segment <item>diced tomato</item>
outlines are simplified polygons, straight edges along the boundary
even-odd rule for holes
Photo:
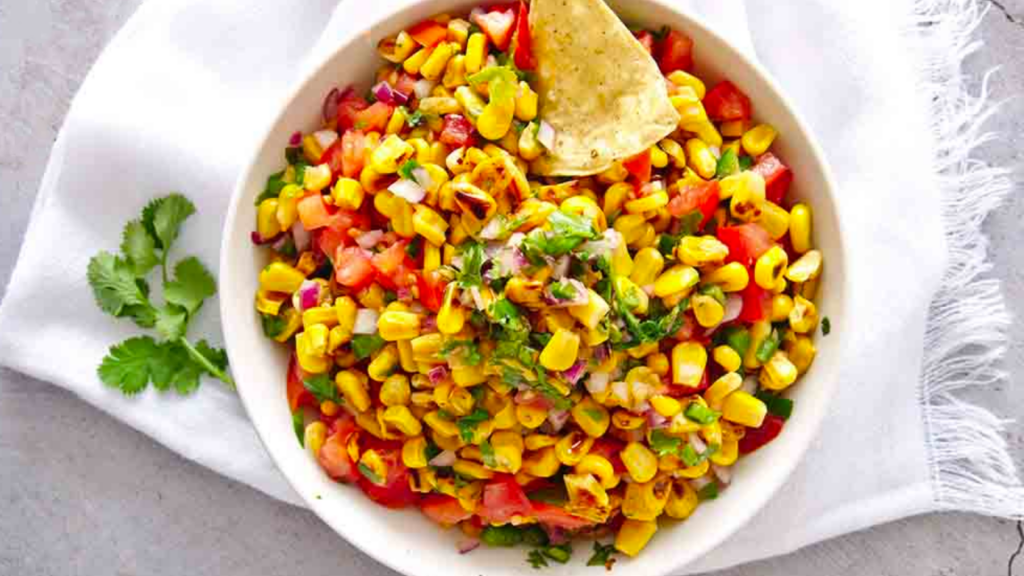
[[[707,92],[703,100],[703,105],[709,118],[716,121],[744,120],[752,117],[752,105],[750,99],[730,81],[726,80],[715,85],[711,90]]]
[[[465,510],[457,499],[450,496],[439,494],[429,494],[420,501],[420,508],[423,513],[433,521],[445,527],[449,527],[454,525],[473,516],[473,513]]]
[[[793,179],[793,173],[784,163],[769,151],[757,158],[756,164],[752,167],[751,171],[761,174],[765,181],[766,199],[780,206]]]
[[[411,96],[414,92],[414,86],[417,80],[415,76],[409,74],[403,71],[398,76],[397,80],[393,85],[393,89],[406,95],[407,96]]]
[[[778,416],[771,414],[767,414],[761,426],[757,428],[747,428],[744,436],[739,440],[739,454],[747,454],[753,452],[772,441],[778,436],[785,424],[785,420]]]
[[[358,176],[362,170],[365,164],[367,154],[366,147],[366,136],[364,132],[357,130],[347,130],[341,138],[342,170],[343,175],[350,178]]]
[[[653,55],[656,41],[652,33],[646,30],[641,30],[633,33],[635,37],[647,51],[648,53]]]
[[[355,91],[351,88],[347,88],[338,101],[336,116],[337,120],[337,127],[339,132],[353,127],[355,123],[356,114],[361,111],[369,107],[369,103],[363,98],[355,94]]]
[[[414,505],[418,502],[418,494],[412,491],[409,481],[409,470],[402,462],[400,455],[400,447],[390,449],[376,449],[387,466],[388,472],[383,484],[378,485],[359,473],[358,484],[365,494],[373,501],[383,506],[396,509]]]
[[[711,380],[709,375],[710,365],[702,374],[701,380],[696,387],[674,384],[668,384],[665,394],[674,398],[680,398],[702,393],[710,386]]]
[[[337,177],[343,173],[343,139],[338,137],[322,154],[320,160],[320,164],[327,164],[331,171],[333,177]]]
[[[697,335],[703,332],[703,329],[697,322],[691,311],[688,311],[684,313],[683,323],[673,336],[673,338],[683,341],[696,339]]]
[[[590,453],[602,456],[610,462],[613,466],[614,471],[619,474],[625,473],[627,470],[621,458],[620,454],[627,444],[615,438],[607,436],[603,436],[596,439],[591,448]]]
[[[393,244],[386,249],[374,255],[371,259],[371,263],[373,267],[380,275],[387,276],[393,275],[404,262],[407,257],[405,249],[408,243],[404,240]]]
[[[383,131],[386,127],[389,120],[393,112],[393,107],[383,102],[378,101],[371,105],[365,109],[355,113],[353,126],[358,130],[375,131]]]
[[[471,146],[475,140],[473,136],[473,125],[463,116],[456,114],[449,114],[444,117],[443,128],[439,138],[442,143],[452,146],[457,147]]]
[[[329,212],[321,194],[317,193],[313,193],[300,200],[297,204],[298,215],[301,222],[306,230],[313,230],[327,226],[331,221],[331,213]]]
[[[738,262],[745,266],[752,266],[757,258],[775,244],[766,230],[755,222],[734,226],[722,226],[717,229],[716,234],[719,240],[729,248],[729,253],[727,257],[727,262]]]
[[[532,51],[532,38],[529,26],[528,15],[528,3],[524,0],[520,0],[518,10],[514,40],[515,49],[514,52],[514,63],[519,69],[526,70],[533,70],[536,66],[536,61]]]
[[[762,320],[768,316],[767,310],[770,310],[772,294],[760,287],[754,280],[753,266],[748,268],[750,279],[746,287],[742,290],[740,294],[743,304],[738,319],[742,322],[754,322]]]
[[[434,312],[438,312],[442,306],[444,290],[448,282],[447,279],[436,270],[424,272],[418,276],[418,283],[420,302],[428,309]]]
[[[332,479],[344,482],[354,482],[359,476],[357,469],[350,457],[347,448],[348,433],[335,432],[326,439],[318,455],[318,460],[321,466]]]
[[[575,530],[594,525],[595,522],[569,513],[562,507],[541,502],[532,502],[533,510],[533,514],[541,524],[553,527],[562,528],[568,530]]]
[[[649,182],[651,177],[652,168],[651,164],[650,149],[648,148],[642,152],[623,161],[623,166],[631,176],[633,176],[638,183],[643,184]]]
[[[318,249],[333,263],[337,254],[339,247],[346,245],[351,244],[351,238],[340,230],[327,227],[314,232],[313,239],[313,245],[314,249]]]
[[[286,393],[290,409],[293,412],[303,406],[318,408],[318,404],[312,394],[302,383],[303,375],[294,353],[290,357],[287,375],[287,382]]]
[[[720,198],[720,189],[718,181],[709,182],[685,186],[670,201],[667,208],[671,215],[677,217],[685,215],[697,210],[701,212],[703,216],[699,226],[703,228],[711,218],[718,206]]]
[[[353,288],[360,288],[372,281],[374,274],[374,269],[368,256],[357,246],[350,247],[340,247],[334,260],[335,276],[339,284]]]
[[[531,502],[513,476],[505,474],[497,476],[486,485],[483,493],[482,506],[477,512],[485,521],[495,523],[503,523],[511,521],[514,515],[527,516],[532,512]]]
[[[690,71],[693,67],[693,40],[682,33],[675,30],[669,30],[665,37],[659,42],[656,48],[657,57],[659,67],[663,74],[668,74],[677,70],[683,70]]]
[[[471,17],[472,22],[477,24],[495,46],[501,51],[507,50],[510,44],[516,16],[515,12],[510,5],[502,5],[494,8],[490,11],[474,13]]]
[[[436,45],[447,38],[447,28],[441,24],[433,20],[426,20],[414,26],[408,30],[408,34],[418,43],[426,47],[431,47]]]

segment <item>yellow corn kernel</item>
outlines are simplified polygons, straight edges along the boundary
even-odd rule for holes
[[[613,282],[616,294],[623,304],[632,303],[631,307],[627,306],[632,313],[637,314],[646,314],[648,309],[649,302],[649,298],[645,292],[628,278],[624,276],[615,276]],[[637,358],[641,358],[652,350],[645,350],[640,354],[630,354]],[[655,343],[654,349],[656,350],[657,344]]]
[[[381,403],[389,407],[409,404],[411,391],[409,378],[403,374],[394,374],[385,379],[381,387],[379,395]]]
[[[766,389],[777,391],[784,390],[794,383],[798,376],[798,371],[796,367],[790,360],[786,352],[780,350],[775,352],[771,358],[762,368],[759,377],[759,383]]]
[[[637,199],[625,202],[624,206],[626,211],[631,214],[640,214],[651,211],[660,209],[668,204],[668,195],[666,191],[662,189]]]
[[[710,462],[706,460],[697,465],[677,470],[674,474],[680,477],[692,479],[701,477],[706,475],[710,467]]]
[[[398,134],[405,128],[407,121],[406,115],[402,107],[396,107],[388,121],[385,128],[385,133],[389,135]]]
[[[651,371],[659,376],[667,375],[670,369],[670,363],[667,356],[663,353],[657,353],[651,354],[646,357],[646,365]]]
[[[526,449],[533,451],[539,450],[556,445],[559,439],[554,436],[536,433],[533,433],[525,437],[524,445]]]
[[[301,316],[294,308],[290,308],[283,311],[283,316],[286,322],[285,327],[274,339],[279,342],[285,342],[293,336],[301,327]]]
[[[263,239],[271,239],[278,235],[282,230],[281,225],[277,218],[277,213],[280,201],[276,198],[269,198],[262,201],[259,206],[257,212],[257,231]]]
[[[370,165],[374,171],[380,174],[394,174],[403,163],[415,154],[415,149],[409,144],[396,135],[392,134],[377,146],[370,155]]]
[[[465,56],[461,54],[457,54],[449,59],[442,79],[442,85],[451,90],[466,85]]]
[[[732,262],[716,269],[704,277],[704,281],[709,284],[713,284],[718,286],[725,292],[735,292],[743,290],[749,284],[749,274],[746,268],[741,264],[737,262]]]
[[[255,306],[258,311],[264,314],[275,316],[279,313],[281,307],[284,302],[289,299],[288,295],[275,292],[269,292],[258,288],[255,300]]]
[[[402,31],[398,35],[381,40],[378,46],[378,53],[384,58],[390,62],[395,63],[400,63],[407,59],[419,46],[417,42],[406,32]]]
[[[613,426],[621,430],[636,430],[646,423],[646,417],[633,414],[626,410],[618,410],[611,416],[611,422]]]
[[[665,297],[683,293],[696,285],[699,280],[699,275],[695,269],[689,266],[683,265],[676,265],[659,275],[654,284],[654,294],[659,297]]]
[[[709,458],[712,463],[721,466],[730,466],[735,463],[738,458],[738,439],[733,435],[728,435],[723,433],[722,441],[718,450],[711,454]],[[726,428],[723,425],[723,430]]]
[[[606,216],[609,218],[621,211],[626,201],[633,192],[633,185],[623,182],[619,182],[609,186],[604,195],[602,209]]]
[[[404,60],[402,65],[403,69],[410,74],[417,74],[425,62],[430,58],[433,48],[429,47],[423,47]]]
[[[462,330],[465,322],[465,314],[463,308],[454,302],[454,297],[457,287],[454,283],[450,283],[445,289],[442,305],[437,318],[437,323],[439,331],[443,334],[456,334]]]
[[[749,130],[742,135],[741,142],[744,150],[751,156],[756,157],[765,153],[770,147],[777,135],[777,131],[771,126],[767,124],[760,124]]]
[[[680,86],[670,98],[670,102],[680,115],[679,127],[688,131],[697,131],[698,127],[709,122],[707,115],[700,98],[694,88],[690,86]]]
[[[600,482],[602,487],[606,489],[611,489],[618,485],[620,480],[619,476],[615,474],[612,464],[604,457],[596,454],[585,454],[575,465],[574,472],[581,475],[586,474],[593,474]]]
[[[449,226],[440,215],[432,209],[423,205],[417,205],[413,217],[413,227],[416,232],[425,238],[436,247],[444,243],[446,238],[445,234]]]
[[[335,205],[342,209],[351,210],[357,210],[361,207],[365,197],[365,193],[360,183],[354,179],[343,177],[339,178],[332,191],[332,195]]]
[[[423,416],[423,422],[438,434],[445,437],[457,437],[460,431],[457,425],[450,420],[443,418],[438,411],[431,411]]]
[[[638,251],[634,258],[634,264],[633,269],[630,275],[630,280],[637,285],[642,287],[654,283],[664,268],[664,257],[656,248],[648,247]]]
[[[796,283],[804,283],[816,278],[820,275],[822,266],[822,255],[820,251],[816,250],[809,250],[789,266],[786,272],[785,277],[789,280]]]
[[[738,353],[731,347],[727,345],[719,345],[713,351],[713,359],[727,372],[735,372],[742,366],[742,359]]]
[[[318,457],[321,449],[326,439],[327,433],[327,428],[326,424],[320,421],[315,421],[307,425],[304,430],[304,445],[314,457]]]
[[[332,417],[338,414],[340,407],[337,403],[331,400],[324,400],[320,405],[320,410],[325,416]]]
[[[335,384],[344,397],[347,404],[355,409],[359,412],[364,412],[369,409],[371,402],[367,389],[361,380],[357,377],[355,373],[349,370],[344,370],[335,375]]]
[[[419,315],[410,312],[392,311],[386,311],[378,318],[378,328],[380,335],[384,340],[393,341],[411,339],[419,336],[420,330],[420,319]]]
[[[639,250],[643,248],[652,246],[657,237],[657,232],[651,223],[645,223],[642,228],[642,232],[639,238],[629,245],[629,247]],[[628,255],[628,253],[623,245],[621,249],[624,253]],[[631,266],[629,270],[631,272]]]
[[[689,167],[693,169],[700,177],[707,179],[714,177],[717,167],[717,161],[707,144],[702,140],[698,138],[690,138],[684,145]]]
[[[756,261],[754,273],[754,279],[757,285],[767,290],[773,289],[783,277],[788,264],[788,257],[784,249],[779,246],[773,246],[761,255]]]
[[[292,184],[288,184],[282,188],[278,198],[278,202],[276,218],[282,230],[290,229],[293,224],[298,220],[297,203],[304,196],[305,191],[302,187]]]
[[[558,329],[554,334],[540,354],[540,364],[549,370],[564,371],[571,367],[576,361],[578,354],[580,339],[578,334],[568,330]]]
[[[262,290],[273,292],[294,293],[301,285],[305,279],[305,275],[291,266],[283,262],[273,262],[262,270],[259,277],[259,285]]]
[[[515,104],[515,117],[520,120],[526,122],[534,120],[537,116],[538,102],[538,95],[529,85],[526,81],[520,81],[519,86],[519,90]]]
[[[569,214],[583,216],[589,221],[593,222],[598,232],[603,232],[607,227],[605,215],[601,209],[594,200],[586,196],[579,195],[564,199],[559,206],[559,210],[564,213]]]
[[[555,454],[555,447],[547,447],[531,453],[523,459],[521,470],[531,476],[542,478],[547,478],[553,476],[559,469],[561,465]]]
[[[730,372],[718,378],[705,392],[703,397],[709,407],[717,411],[721,411],[723,403],[726,397],[740,388],[744,382],[737,372]]]
[[[325,325],[315,325],[296,336],[295,344],[296,348],[296,356],[301,367],[307,372],[318,374],[326,372],[330,366],[330,360],[326,355],[329,330]]]
[[[728,247],[713,236],[685,236],[679,242],[675,249],[675,253],[680,262],[689,266],[698,267],[720,264],[729,253]]]
[[[483,111],[477,119],[476,124],[477,131],[486,139],[491,140],[499,140],[508,132],[512,125],[514,118],[515,109],[514,105],[509,107],[490,104],[485,107]]]
[[[441,250],[440,245],[436,245],[429,242],[423,247],[424,251],[424,259],[423,272],[430,272],[439,268],[441,264]]]
[[[406,339],[397,341],[397,346],[399,354],[399,365],[405,372],[414,373],[419,369],[413,353],[411,344],[411,340]]]
[[[451,369],[452,378],[455,384],[462,387],[471,387],[486,382],[487,376],[484,372],[484,365],[477,365],[475,366],[462,366]]]
[[[553,331],[559,329],[571,330],[575,324],[574,318],[563,308],[548,308],[541,311],[541,315],[548,330]]]
[[[462,459],[458,459],[453,466],[453,471],[465,477],[477,479],[489,479],[493,477],[494,473],[478,463],[468,460]]]
[[[602,436],[607,430],[611,422],[609,413],[607,409],[599,404],[592,398],[588,396],[574,405],[571,410],[571,414],[574,421],[588,436],[596,438]]]
[[[797,369],[799,374],[805,373],[813,361],[816,354],[816,349],[811,338],[803,335],[794,335],[793,338],[786,342],[785,349],[791,361]]]
[[[427,467],[428,463],[426,456],[427,440],[422,436],[417,436],[408,439],[404,442],[402,450],[402,459],[405,466],[411,469],[422,469]]]
[[[682,404],[677,400],[669,396],[661,395],[656,395],[650,398],[651,407],[659,414],[667,418],[671,418],[682,411]]]
[[[617,231],[622,235],[624,243],[631,245],[640,240],[645,233],[646,219],[643,214],[628,214],[616,218],[613,227]]]
[[[389,407],[384,410],[382,418],[386,423],[397,429],[405,435],[410,437],[417,436],[422,433],[422,425],[415,417],[408,407],[404,405],[395,405]]]
[[[521,131],[517,144],[517,151],[520,157],[527,161],[532,161],[540,157],[544,152],[543,146],[537,138],[537,133],[539,129],[539,124],[535,122],[531,122]]]
[[[667,76],[668,80],[677,86],[683,86],[690,87],[699,99],[703,100],[706,90],[704,83],[697,77],[682,70],[676,70]]]
[[[392,343],[382,348],[375,358],[370,363],[367,368],[367,373],[369,377],[376,381],[384,381],[398,365],[398,357],[397,346]]]
[[[695,342],[689,341],[676,344],[672,351],[672,373],[673,383],[680,385],[692,387],[698,386],[703,375],[707,361],[707,351],[703,346]]]
[[[595,329],[600,323],[610,310],[609,304],[598,294],[593,290],[588,287],[588,303],[576,306],[569,306],[568,311],[571,316],[589,329]]]
[[[627,484],[621,507],[622,512],[625,517],[632,520],[653,521],[663,512],[670,494],[672,481],[667,477],[661,477],[650,481],[641,483],[638,482]]]
[[[301,145],[303,154],[308,162],[314,165],[319,163],[323,151],[319,144],[318,140],[311,134],[307,134],[302,139]]]
[[[614,545],[617,550],[630,557],[635,557],[646,546],[657,530],[657,521],[649,521],[626,519],[620,528],[616,536]]]
[[[527,405],[519,404],[515,409],[517,421],[524,427],[530,429],[534,429],[540,426],[547,418],[547,410],[541,407],[534,405]]]
[[[650,148],[650,160],[652,168],[659,169],[667,167],[669,163],[669,157],[659,146],[655,145]]]
[[[741,390],[737,390],[726,397],[722,407],[722,418],[731,422],[754,428],[760,427],[767,413],[767,408],[764,402],[750,394]]]
[[[818,321],[818,315],[814,303],[797,294],[794,299],[794,305],[789,315],[789,321],[791,329],[795,332],[802,334],[811,332],[816,328]]]
[[[772,298],[771,309],[771,322],[781,322],[787,320],[790,312],[793,308],[793,300],[788,295],[782,294],[777,294]]]
[[[778,240],[785,236],[789,228],[790,222],[790,213],[783,208],[772,202],[766,200],[762,205],[762,213],[758,222],[769,234],[773,240]]]
[[[807,204],[800,203],[793,206],[790,212],[790,222],[789,227],[790,239],[794,252],[802,254],[811,249],[812,219],[812,214],[811,209]]]
[[[450,59],[457,50],[452,44],[445,42],[440,42],[434,49],[423,64],[419,67],[419,72],[422,77],[431,81],[436,81],[441,78]]]
[[[322,324],[330,328],[337,324],[337,314],[333,307],[326,306],[317,306],[305,310],[302,315],[303,325],[306,330],[316,324]]]
[[[574,466],[588,453],[594,442],[593,438],[582,434],[577,431],[570,432],[558,441],[555,446],[555,452],[556,456],[563,465],[570,466]]]
[[[469,22],[461,18],[452,18],[447,25],[447,41],[451,42],[457,45],[457,49],[461,51],[466,46],[471,26]]]
[[[672,518],[679,519],[685,519],[689,517],[699,504],[699,499],[697,493],[689,484],[686,480],[677,479],[672,482],[671,490],[664,510],[666,515]]]
[[[481,70],[486,59],[487,53],[487,39],[485,35],[479,31],[470,35],[467,41],[465,67],[467,74],[473,74]]]
[[[439,353],[442,348],[444,340],[443,334],[435,333],[431,333],[412,339],[410,343],[415,361],[428,363],[437,361],[439,358]]]
[[[611,270],[613,275],[629,276],[633,268],[633,263],[625,243],[619,242],[613,250],[611,257]],[[644,235],[648,235],[652,243],[654,238],[653,228],[649,225],[645,225]],[[645,246],[636,246],[637,249],[641,249]]]
[[[658,470],[658,458],[646,446],[639,442],[630,442],[621,452],[620,456],[631,478],[636,482],[647,482],[653,479]]]
[[[420,102],[418,110],[425,114],[437,116],[442,116],[448,114],[461,112],[461,108],[457,100],[452,97],[432,97],[423,98]]]
[[[370,165],[366,165],[360,173],[359,182],[364,190],[372,194],[383,190],[383,186],[387,181],[386,176],[378,172]]]
[[[731,138],[739,138],[749,129],[751,124],[749,120],[734,120],[730,121],[722,122],[719,127],[722,135]]]

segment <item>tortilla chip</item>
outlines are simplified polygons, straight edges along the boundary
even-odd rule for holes
[[[669,99],[664,78],[655,62],[613,11],[601,0],[532,0],[529,17],[534,55],[537,61],[537,80],[541,118],[554,128],[556,134],[553,150],[533,163],[531,171],[543,175],[583,176],[598,173],[610,167],[614,161],[636,155],[674,131],[680,118]]]

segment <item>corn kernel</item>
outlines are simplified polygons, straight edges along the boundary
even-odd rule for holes
[[[487,38],[482,32],[477,32],[470,35],[467,41],[465,66],[467,74],[473,74],[481,70],[486,59],[487,53]]]
[[[762,213],[758,222],[769,234],[773,240],[778,240],[785,236],[789,228],[790,214],[786,210],[772,202],[766,200],[762,205]]]
[[[679,242],[675,249],[675,253],[680,262],[688,266],[699,267],[721,264],[729,253],[728,247],[713,236],[685,236]]]
[[[305,280],[305,275],[288,264],[281,262],[273,262],[266,267],[260,272],[259,281],[259,285],[262,290],[273,292],[281,292],[290,294],[295,292]]]
[[[440,79],[450,59],[457,50],[451,43],[443,42],[437,45],[426,60],[422,65],[419,70],[420,75],[425,79],[432,81],[436,81]]]
[[[657,522],[627,519],[619,529],[614,544],[616,549],[626,555],[632,557],[636,556],[647,544],[657,530]]]
[[[598,294],[593,290],[588,287],[588,300],[587,304],[575,306],[569,306],[568,311],[571,316],[588,328],[595,329],[600,323],[610,310],[609,304]]]
[[[393,426],[405,435],[410,437],[417,436],[422,433],[422,426],[412,413],[408,407],[404,405],[393,405],[384,410],[382,419],[387,423]]]
[[[552,476],[557,473],[561,465],[555,454],[555,447],[548,447],[531,453],[523,460],[522,467],[522,471],[532,476],[540,478],[547,478]]]
[[[779,246],[773,246],[761,255],[756,261],[754,273],[754,279],[758,286],[767,290],[772,290],[783,279],[788,263],[788,257],[784,249]]]
[[[800,203],[793,206],[790,212],[790,239],[794,252],[802,254],[811,249],[812,217],[811,209],[808,205]]]
[[[426,61],[430,58],[433,48],[429,47],[423,47],[404,60],[402,65],[403,69],[410,74],[415,74],[419,73],[420,69]]]
[[[656,248],[648,247],[638,251],[634,258],[634,264],[630,279],[635,284],[642,287],[654,283],[664,268],[664,257]]]
[[[727,372],[735,372],[742,366],[742,359],[738,353],[731,346],[725,345],[719,345],[713,351],[713,359]]]
[[[367,373],[369,377],[376,381],[384,381],[396,367],[398,363],[398,357],[397,346],[392,343],[382,348],[375,358],[370,363],[367,368]]]
[[[321,449],[325,442],[327,435],[327,427],[322,421],[315,421],[307,425],[304,430],[304,445],[314,457],[318,457]]]
[[[359,412],[364,412],[370,408],[371,402],[367,389],[355,373],[349,370],[344,370],[335,375],[335,384],[344,397],[347,404],[355,409]]]
[[[412,157],[415,153],[415,149],[397,135],[391,134],[373,150],[370,155],[370,165],[374,171],[380,174],[391,174],[395,173],[403,162]]]
[[[812,302],[799,295],[794,298],[794,305],[789,315],[789,321],[791,329],[795,332],[803,334],[814,331],[818,323],[818,316],[816,307]]]
[[[534,120],[537,115],[538,103],[538,94],[524,81],[520,81],[518,90],[519,92],[515,104],[515,117],[520,120],[526,122]]]
[[[652,408],[659,414],[667,418],[671,418],[682,411],[682,404],[677,400],[669,396],[661,395],[656,395],[651,398],[650,401]]]
[[[699,499],[695,490],[691,487],[687,481],[680,479],[676,479],[672,484],[671,492],[665,507],[665,514],[672,518],[679,519],[685,519],[689,517],[699,504]]]
[[[390,62],[398,64],[407,59],[419,46],[411,36],[406,32],[402,30],[398,35],[381,40],[378,46],[378,53],[384,58]]]
[[[741,390],[737,390],[726,397],[723,403],[722,412],[722,418],[731,422],[754,428],[760,427],[767,413],[767,408],[764,402],[748,393]]]
[[[795,365],[790,361],[786,352],[780,350],[775,352],[769,361],[762,368],[759,377],[759,381],[762,386],[767,389],[776,391],[783,390],[793,384],[798,376],[798,371]]]
[[[646,355],[646,365],[651,371],[659,376],[663,376],[667,375],[670,369],[670,363],[667,356],[663,353],[657,353]]]
[[[307,372],[318,374],[326,372],[330,366],[330,360],[326,355],[328,335],[329,331],[327,327],[321,324],[312,326],[296,336],[296,357],[301,367]]]
[[[671,480],[665,476],[650,481],[641,483],[637,482],[631,483],[626,486],[626,490],[621,507],[622,512],[625,517],[632,520],[653,521],[662,513],[668,501],[671,490]]]
[[[426,456],[427,440],[421,436],[417,436],[408,439],[404,442],[402,450],[402,459],[405,466],[411,469],[422,469],[427,467],[428,463]]]
[[[257,213],[257,231],[263,239],[270,239],[276,237],[282,230],[281,225],[277,218],[277,214],[279,203],[278,198],[268,198],[260,203]]]
[[[594,438],[580,433],[576,431],[568,433],[555,444],[555,453],[557,458],[563,465],[570,466],[575,466],[590,450],[594,442]]]
[[[520,404],[515,407],[517,421],[524,427],[530,429],[538,428],[547,418],[547,410],[537,405],[532,405]]]
[[[602,436],[607,430],[610,425],[611,420],[607,409],[596,402],[589,395],[574,405],[571,410],[571,415],[574,421],[588,436],[596,438]]]
[[[750,171],[745,171],[723,178],[720,183],[720,199],[730,198],[730,212],[733,217],[744,222],[752,222],[757,220],[762,216],[765,199],[765,180],[760,174]]]
[[[785,349],[791,361],[797,369],[799,374],[805,373],[813,361],[816,354],[816,349],[811,338],[803,335],[795,335],[791,340],[786,342]]]
[[[773,142],[777,135],[777,131],[772,126],[765,124],[761,124],[749,130],[742,135],[741,142],[744,150],[750,155],[754,157],[760,156],[766,152]]]
[[[659,297],[665,297],[683,293],[698,283],[699,279],[699,275],[695,269],[689,266],[683,265],[677,265],[662,273],[655,282],[654,287],[654,294]]]
[[[785,276],[789,280],[796,283],[804,283],[817,278],[821,272],[822,262],[822,255],[820,251],[816,250],[810,250],[805,253],[788,267]]]
[[[703,375],[707,361],[707,351],[703,346],[695,342],[688,341],[677,344],[672,351],[672,371],[673,383],[680,385],[692,387],[698,386]]]
[[[750,344],[744,356],[743,363],[744,368],[753,369],[760,367],[761,363],[757,360],[756,355],[757,350],[764,341],[772,332],[772,326],[768,320],[760,320],[752,323],[749,330],[750,334]]]
[[[631,214],[640,214],[658,209],[668,205],[668,193],[663,189],[653,192],[643,197],[625,202],[624,206],[626,211]]]
[[[709,284],[713,284],[718,286],[725,292],[735,292],[743,290],[749,284],[749,274],[745,266],[737,262],[732,262],[716,269],[704,277],[704,281]]]
[[[658,461],[656,455],[640,442],[630,442],[621,452],[621,458],[631,478],[636,482],[647,482],[653,479],[658,470]]]
[[[726,397],[740,388],[744,382],[737,372],[729,372],[716,380],[705,392],[703,397],[709,407],[717,411],[721,411],[723,403]]]
[[[700,177],[707,179],[714,177],[717,167],[717,161],[706,143],[702,140],[698,138],[690,138],[684,145],[689,167],[693,169]]]
[[[682,70],[675,70],[667,76],[669,81],[678,86],[686,86],[692,88],[698,99],[703,100],[706,90],[704,83],[697,77]]]
[[[378,318],[378,329],[381,337],[385,340],[390,341],[405,340],[414,338],[420,335],[420,319],[419,315],[410,312],[392,311],[386,311]]]

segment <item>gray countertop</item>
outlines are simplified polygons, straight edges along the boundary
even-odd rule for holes
[[[344,542],[310,512],[280,503],[185,460],[64,391],[11,371],[0,368],[0,574],[35,576],[64,574],[173,575],[281,575],[392,574]],[[50,148],[72,97],[99,51],[139,4],[141,0],[10,0],[0,4],[0,212],[8,224],[0,228],[0,287],[7,285]],[[1019,543],[1013,522],[962,514],[932,514],[903,520],[815,545],[789,555],[717,573],[723,576],[795,576],[844,573],[848,576],[1006,574],[1008,558]],[[981,152],[982,156],[1007,167],[1020,164],[1024,105],[1018,97],[1024,73],[1024,0],[1003,0],[992,5],[979,30],[987,45],[968,60],[968,71],[976,74],[1001,65],[990,86],[993,99],[1008,100],[990,127],[1003,135]],[[1024,310],[1024,258],[1016,248],[1024,243],[1024,201],[1017,196],[1000,209],[987,222],[997,266],[1012,311]],[[971,392],[966,396],[1011,418],[1024,417],[1024,388],[1007,386]],[[1024,371],[1024,326],[1013,325],[1008,367],[1014,376]],[[1015,426],[1009,437],[1018,463],[1024,463],[1022,427]],[[1015,570],[1024,575],[1024,559]]]

